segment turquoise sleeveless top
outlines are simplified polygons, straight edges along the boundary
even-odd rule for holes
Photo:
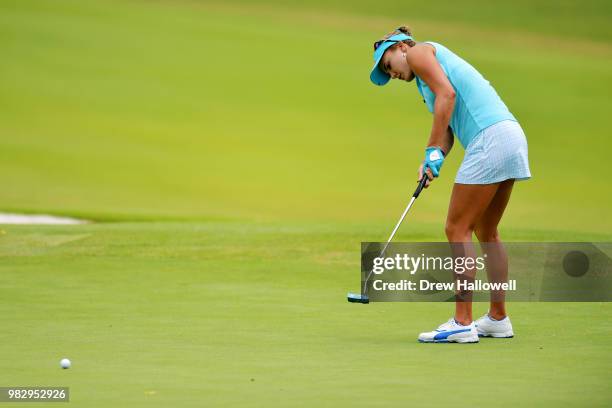
[[[503,120],[510,120],[517,121],[491,85],[474,67],[439,43],[427,42],[436,48],[436,58],[444,71],[456,93],[455,104],[450,123],[450,127],[465,149],[477,134],[484,129]],[[417,87],[425,102],[429,111],[434,112],[435,95],[424,81],[415,75]]]

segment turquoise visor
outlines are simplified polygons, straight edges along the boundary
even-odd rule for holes
[[[375,62],[370,75],[370,80],[376,85],[381,86],[386,84],[390,80],[390,76],[380,69],[379,64],[386,50],[394,44],[404,40],[413,40],[412,37],[402,33],[396,34],[386,39],[381,40],[374,43],[374,52],[373,56]]]

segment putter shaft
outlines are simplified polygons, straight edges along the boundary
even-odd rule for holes
[[[427,174],[423,174],[422,178],[419,183],[409,203],[405,209],[382,250],[379,257],[383,256],[389,245],[413,204],[418,197],[420,193],[425,186],[428,179]],[[367,284],[373,272],[373,268],[368,274],[364,282],[362,293],[366,294],[367,290]]]

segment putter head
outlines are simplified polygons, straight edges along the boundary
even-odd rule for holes
[[[369,302],[369,297],[366,295],[359,294],[355,293],[348,293],[347,298],[348,302],[355,303],[368,304]]]

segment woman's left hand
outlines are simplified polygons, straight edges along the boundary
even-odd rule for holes
[[[435,146],[431,146],[426,148],[425,154],[425,158],[423,164],[424,168],[430,169],[434,177],[438,177],[442,166],[444,161],[444,153],[441,148]]]
[[[423,174],[424,168],[428,176],[428,180],[425,186],[427,188],[434,177],[438,177],[442,166],[444,161],[444,154],[442,150],[438,147],[432,146],[434,147],[427,147],[425,153],[425,159],[419,168],[419,182],[421,179]]]

